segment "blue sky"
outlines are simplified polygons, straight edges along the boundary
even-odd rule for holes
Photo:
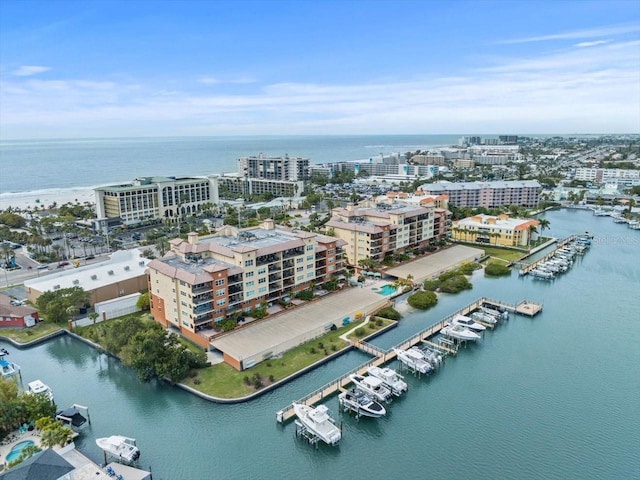
[[[636,1],[339,1],[205,1],[163,1],[141,0],[115,1],[1,0],[0,5],[0,138],[65,138],[127,136],[446,133],[634,133],[640,131],[640,2]]]

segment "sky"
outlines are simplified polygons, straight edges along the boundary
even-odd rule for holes
[[[128,0],[124,1],[0,0],[0,139],[160,136],[383,134],[511,134],[640,133],[640,2],[636,0],[579,1],[345,0],[232,0]]]

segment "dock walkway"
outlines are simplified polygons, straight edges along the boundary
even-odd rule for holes
[[[352,342],[352,348],[356,348],[372,356],[372,359],[351,370],[280,410],[276,411],[276,419],[278,423],[284,423],[291,419],[295,416],[293,403],[305,404],[311,406],[343,390],[351,381],[349,377],[353,374],[364,375],[370,366],[381,366],[396,358],[395,349],[405,350],[422,342],[446,354],[453,355],[457,353],[455,349],[445,345],[432,342],[427,339],[439,333],[442,328],[457,314],[467,315],[483,305],[490,305],[498,308],[502,308],[510,312],[530,316],[534,316],[542,310],[542,305],[525,300],[513,305],[484,297],[477,300],[399,343],[388,350],[382,349],[363,340]]]
[[[538,265],[547,261],[555,255],[557,250],[562,248],[567,244],[574,241],[578,236],[574,234],[561,240],[556,243],[556,246],[553,251],[543,257],[532,263],[526,265],[519,270],[519,275],[522,276],[527,275],[531,271],[535,269]]]

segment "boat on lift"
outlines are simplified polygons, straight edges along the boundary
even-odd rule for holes
[[[480,335],[460,325],[452,325],[443,327],[440,332],[443,335],[457,339],[463,341],[476,341],[480,339]]]
[[[387,387],[381,379],[371,376],[365,376],[354,374],[349,376],[354,385],[370,395],[377,400],[386,402],[391,400],[392,394],[391,390]]]
[[[140,451],[135,443],[135,439],[118,435],[113,435],[113,436],[95,439],[98,447],[108,454],[130,463],[136,461],[140,456]]]
[[[36,380],[29,383],[27,389],[26,393],[33,395],[44,394],[53,403],[53,392],[50,387],[39,380]]]
[[[330,415],[328,408],[324,405],[320,405],[314,408],[304,404],[294,403],[293,406],[296,416],[304,427],[323,441],[329,445],[337,445],[341,439],[341,432]]]
[[[12,362],[5,359],[5,356],[9,356],[9,352],[6,349],[2,348],[0,350],[0,376],[7,378],[10,378],[17,374],[20,370],[18,366]]]
[[[423,374],[427,374],[432,372],[433,368],[431,364],[425,360],[424,355],[412,349],[407,350],[395,349],[394,350],[399,361],[411,369]]]
[[[346,409],[356,412],[356,414],[373,418],[377,418],[386,415],[386,409],[378,402],[374,400],[364,391],[357,387],[353,387],[348,390],[339,394],[338,397],[339,403]]]
[[[368,374],[381,380],[391,391],[394,396],[399,396],[407,391],[408,387],[407,383],[403,380],[403,376],[398,373],[394,370],[386,367],[382,368],[375,366],[370,366],[367,370]]]
[[[480,332],[487,330],[485,326],[478,323],[472,318],[460,314],[456,314],[450,322],[450,325],[460,325],[473,331]]]

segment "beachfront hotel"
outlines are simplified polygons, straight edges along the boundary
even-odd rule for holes
[[[453,222],[451,230],[452,239],[460,241],[489,244],[498,246],[521,247],[529,245],[530,241],[537,239],[537,233],[529,227],[539,227],[539,222],[535,220],[529,219],[511,218],[505,214],[494,216],[479,214],[474,216],[459,220]]]
[[[539,195],[542,188],[537,180],[519,180],[514,181],[472,182],[439,182],[423,184],[420,188],[426,195],[439,195],[446,194],[449,198],[449,204],[459,207],[467,207],[474,208],[479,207],[494,208],[504,205],[514,205],[532,208],[537,206],[539,202]]]
[[[319,287],[342,273],[342,248],[345,242],[340,239],[303,231],[296,231],[276,226],[272,220],[266,220],[261,226],[242,230],[227,226],[214,236],[199,238],[196,233],[189,234],[187,242],[178,238],[171,241],[171,251],[162,258],[151,261],[148,267],[148,285],[152,314],[155,320],[164,326],[176,328],[185,336],[205,348],[209,348],[209,340],[215,333],[216,324],[232,316],[248,315],[251,310],[262,305],[270,306],[281,300],[289,300],[298,292],[315,286]]]
[[[380,262],[384,259],[386,255],[397,251],[401,252],[409,248],[419,246],[425,246],[435,238],[434,228],[435,206],[414,206],[398,204],[380,204],[374,207],[356,207],[352,204],[348,204],[346,208],[336,208],[332,210],[332,217],[325,225],[334,236],[343,240],[346,244],[344,249],[347,262],[351,265],[357,266],[360,260],[369,259]]]

